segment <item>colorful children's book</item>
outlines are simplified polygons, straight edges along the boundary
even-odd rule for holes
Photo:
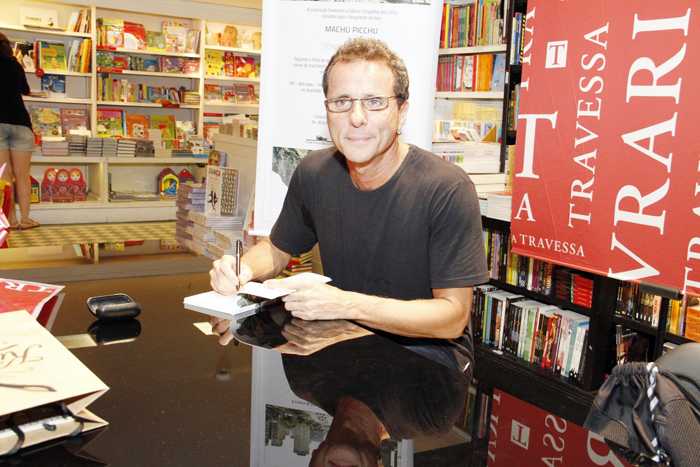
[[[143,67],[144,71],[153,72],[159,72],[160,70],[160,65],[158,60],[156,59],[144,59],[143,63]]]
[[[162,115],[154,114],[149,116],[149,120],[150,128],[155,129],[160,129],[162,133],[163,140],[172,140],[176,138],[176,127],[174,117],[173,115]]]
[[[168,73],[180,73],[180,63],[183,59],[176,57],[161,57],[160,63],[161,67],[161,72]]]
[[[96,136],[103,137],[125,137],[125,124],[124,109],[101,108],[97,108],[97,123]]]
[[[59,97],[55,94],[61,94],[65,95],[66,90],[65,87],[66,83],[65,76],[55,75],[50,74],[46,74],[41,77],[41,88],[42,92],[47,92],[49,97]]]
[[[166,50],[168,52],[173,52],[177,53],[178,51],[178,35],[176,34],[165,34]]]
[[[124,21],[124,43],[123,48],[143,50],[147,49],[146,35],[146,31],[143,24]]]
[[[196,134],[196,125],[194,121],[185,121],[177,120],[176,123],[176,135],[177,139],[181,142],[180,147],[184,147],[183,143],[187,141],[189,137]]]
[[[255,61],[254,57],[236,56],[235,59],[235,77],[251,78],[256,77],[255,72]]]
[[[105,51],[98,51],[97,56],[97,65],[99,68],[112,69],[114,68],[114,53]]]
[[[123,70],[128,70],[129,68],[129,59],[126,55],[120,54],[114,54],[114,63],[113,67],[114,69]]]
[[[140,114],[128,114],[125,116],[126,124],[126,134],[128,138],[147,138],[147,130],[150,126],[149,120],[148,116]]]
[[[224,52],[223,58],[224,64],[224,72],[225,76],[230,77],[236,77],[235,66],[235,56],[233,52]]]
[[[204,97],[205,101],[209,101],[222,102],[222,87],[217,84],[204,84]]]
[[[104,18],[102,22],[104,34],[104,45],[111,47],[124,47],[124,21],[121,19],[108,19]]]
[[[205,75],[210,76],[225,76],[225,72],[224,51],[212,50],[207,50],[205,56],[204,65]]]
[[[188,32],[192,26],[191,23],[162,21],[162,31],[166,36],[166,45],[168,42],[168,36],[171,36],[171,42],[174,38],[174,43],[175,49],[173,50],[168,49],[169,51],[183,53],[185,52],[186,48]]]
[[[148,50],[161,51],[166,51],[166,41],[165,36],[162,32],[152,31],[146,31],[147,47]]]
[[[221,93],[223,101],[224,102],[235,103],[236,101],[235,93],[235,89],[233,85],[221,85]]]
[[[197,29],[189,29],[187,33],[187,38],[185,50],[185,53],[197,53],[199,47],[199,43],[200,31]]]
[[[505,58],[505,54],[495,54],[494,56],[493,69],[490,86],[491,92],[504,91],[505,85],[505,71],[506,67]]]
[[[89,115],[87,109],[81,109],[61,108],[60,110],[62,131],[64,136],[68,135],[70,130],[85,130],[89,129]]]
[[[251,103],[250,96],[250,92],[247,84],[238,84],[238,83],[234,85],[236,103]]]
[[[259,88],[258,88],[252,84],[249,84],[248,86],[250,101],[250,103],[259,104]]]
[[[200,63],[198,59],[185,59],[184,62],[184,73],[187,74],[198,74],[199,72],[200,67]]]
[[[45,70],[67,71],[66,51],[65,44],[57,42],[51,42],[44,41],[40,42],[39,59],[40,67]]]
[[[61,117],[60,110],[55,108],[34,106],[30,106],[30,115],[34,132],[37,137],[39,138],[43,136],[62,136]]]
[[[203,125],[204,146],[210,148],[214,146],[214,134],[219,133],[219,122],[204,122]]]

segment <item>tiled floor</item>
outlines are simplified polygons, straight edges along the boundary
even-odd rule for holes
[[[8,240],[10,248],[95,243],[103,243],[148,240],[173,239],[175,232],[175,221],[166,221],[163,222],[121,223],[109,224],[43,225],[37,228],[26,230],[11,230]]]

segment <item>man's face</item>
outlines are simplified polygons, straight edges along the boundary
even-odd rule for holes
[[[327,120],[332,141],[337,149],[345,156],[348,161],[357,164],[365,164],[372,161],[377,157],[398,149],[397,129],[403,126],[408,108],[407,102],[399,109],[397,99],[390,99],[388,108],[378,111],[370,111],[365,109],[360,101],[354,101],[350,111],[339,113],[327,112]],[[375,62],[360,61],[356,62],[342,62],[335,65],[331,71],[326,99],[349,98],[362,98],[376,96],[393,96],[394,79],[390,68],[386,64]]]

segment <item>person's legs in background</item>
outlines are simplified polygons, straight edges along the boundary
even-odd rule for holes
[[[13,191],[14,192],[12,183],[13,179],[13,174],[9,150],[2,150],[0,153],[0,168],[4,163],[5,165],[1,178],[0,188],[3,192],[1,193],[3,201],[3,206],[7,206],[5,197],[9,197],[9,211],[5,213],[11,229],[19,228],[19,224],[17,220],[14,197]],[[4,188],[9,185],[9,190]]]
[[[20,227],[22,229],[35,227],[39,225],[29,217],[31,188],[30,167],[31,152],[11,150],[11,155],[12,167],[16,185],[16,193],[17,199],[13,200],[19,205],[21,218]]]
[[[16,186],[17,200],[13,199],[15,190],[11,190],[12,201],[8,218],[11,227],[25,229],[36,227],[40,225],[29,217],[31,188],[30,169],[31,154],[34,148],[34,133],[27,127],[15,125],[0,124],[0,146],[0,164],[7,162],[6,169],[1,178],[9,181],[16,180]],[[21,222],[17,220],[15,202],[19,205]]]

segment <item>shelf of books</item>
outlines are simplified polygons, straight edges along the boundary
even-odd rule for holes
[[[261,53],[261,27],[160,14],[118,10],[119,6],[79,6],[49,1],[41,2],[3,2],[0,6],[0,27],[10,38],[18,61],[23,65],[32,93],[24,99],[31,117],[38,145],[32,159],[32,175],[39,185],[67,176],[85,177],[87,195],[78,201],[42,200],[32,208],[39,223],[54,223],[157,220],[175,219],[174,201],[161,201],[155,182],[156,175],[169,166],[199,174],[213,143],[213,136],[221,125],[231,125],[230,116],[243,117],[244,124],[236,125],[236,132],[257,137],[257,122],[249,119],[258,113]],[[135,191],[143,201],[119,202],[110,198],[110,187],[123,192]],[[208,93],[218,86],[219,96],[204,102],[205,80]],[[212,69],[212,56],[221,59],[218,70]],[[48,181],[47,168],[53,178]]]
[[[210,22],[206,22],[207,32],[205,39],[203,66],[204,70],[203,97],[203,106],[208,107],[227,107],[233,112],[249,114],[257,114],[259,110],[259,88],[261,68],[261,29],[239,25]]]
[[[446,1],[443,6],[439,44],[435,101],[435,116],[432,151],[469,173],[479,184],[479,196],[485,196],[488,191],[502,191],[506,188],[502,154],[501,129],[503,125],[502,109],[505,92],[505,57],[507,52],[506,29],[503,19],[503,6],[501,1],[486,2]]]

